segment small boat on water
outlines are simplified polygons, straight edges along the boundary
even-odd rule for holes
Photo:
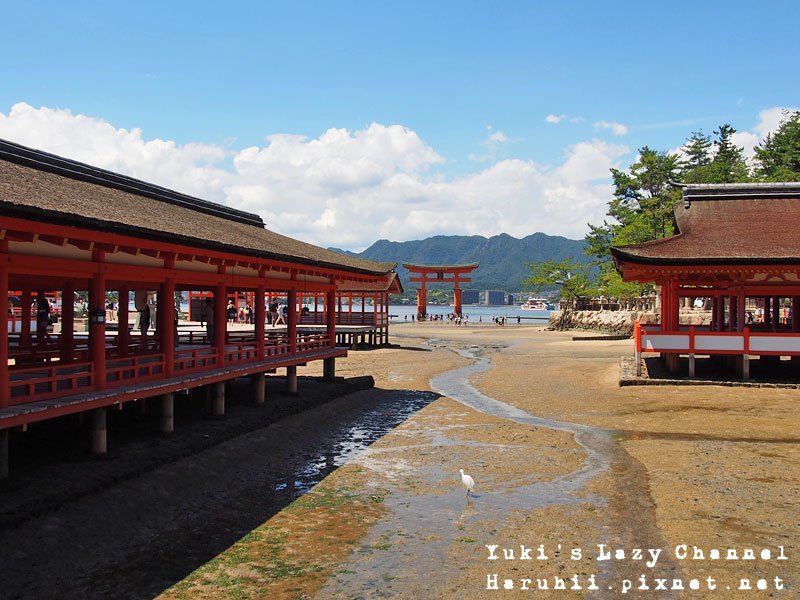
[[[547,299],[543,298],[530,298],[519,307],[523,310],[551,310],[551,306],[547,304]]]

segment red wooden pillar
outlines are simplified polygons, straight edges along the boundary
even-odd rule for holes
[[[779,329],[780,321],[780,297],[772,297],[772,326],[773,331],[777,331]]]
[[[717,311],[718,299],[715,295],[711,299],[711,316],[710,320],[709,329],[712,332],[716,330],[716,315]]]
[[[289,288],[287,296],[287,312],[288,316],[287,331],[290,353],[295,355],[297,351],[297,312],[296,308],[297,296],[297,290],[293,288]]]
[[[332,289],[326,292],[325,302],[325,306],[331,309],[327,311],[326,326],[326,332],[328,339],[328,346],[335,346],[336,313],[335,309],[336,295],[335,289]]]
[[[128,324],[129,318],[129,296],[130,290],[128,286],[121,286],[119,290],[118,315],[118,350],[121,356],[127,356],[130,343],[130,332]]]
[[[670,308],[669,310],[670,302],[670,285],[667,283],[661,285],[661,331],[670,331]]]
[[[422,316],[424,319],[427,312],[426,313],[427,302],[427,297],[426,284],[427,282],[426,273],[423,272],[421,275],[421,284],[417,291],[417,312],[418,316]]]
[[[161,351],[164,357],[164,375],[168,378],[172,377],[174,373],[175,347],[175,308],[174,303],[175,281],[170,277],[161,285],[158,312],[158,316],[160,320],[159,334],[161,347]]]
[[[214,332],[216,353],[218,358],[217,366],[222,366],[225,361],[225,352],[227,325],[227,317],[226,313],[227,301],[227,289],[225,283],[219,283],[216,287],[213,307],[214,313]]]
[[[31,312],[32,296],[30,286],[24,286],[21,293],[21,322],[20,345],[27,345],[31,343]]]
[[[738,307],[739,305],[738,300],[738,296],[734,296],[730,296],[729,313],[728,320],[730,324],[730,331],[739,331]]]
[[[800,314],[798,314],[798,310],[800,310],[800,297],[795,296],[792,297],[791,312],[791,327],[793,332],[797,332],[800,328]]]
[[[336,310],[335,312],[336,294],[335,288],[332,288],[325,293],[326,321],[326,334],[327,338],[326,345],[331,348],[335,346]],[[332,381],[335,377],[335,358],[331,357],[323,359],[323,378],[327,381]]]
[[[671,323],[672,329],[676,331],[680,329],[680,288],[679,283],[676,281],[671,283]]]
[[[0,243],[0,298],[4,299],[2,310],[0,316],[0,409],[8,407],[10,398],[10,387],[8,363],[9,355],[9,320],[8,309],[9,275],[8,266],[9,258],[7,253],[8,245],[8,241],[2,240]],[[0,463],[0,469],[3,467]],[[0,476],[4,475],[0,472]]]
[[[96,389],[104,389],[106,385],[106,376],[105,303],[106,281],[104,259],[104,252],[96,250],[94,258],[99,268],[90,282],[89,299],[89,350],[90,358],[93,363]]]
[[[454,288],[454,312],[457,316],[461,316],[462,312],[462,290],[459,288],[457,282]]]
[[[764,324],[765,328],[771,326],[772,319],[771,318],[771,309],[770,300],[767,296],[763,298],[764,306]]]
[[[746,324],[746,299],[745,295],[744,290],[740,288],[737,292],[737,331],[744,331]]]
[[[73,282],[69,281],[64,284],[62,291],[60,352],[60,359],[65,362],[72,361],[74,357],[74,286]]]
[[[265,303],[265,289],[264,285],[259,285],[255,293],[254,303],[255,325],[255,329],[254,333],[256,345],[257,358],[260,360],[264,358],[265,354],[265,322],[266,318]]]

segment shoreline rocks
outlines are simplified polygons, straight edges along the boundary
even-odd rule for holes
[[[601,310],[599,311],[552,311],[549,320],[549,328],[556,330],[568,330],[572,329],[594,331],[616,335],[633,335],[634,322],[638,320],[642,324],[658,324],[661,316],[652,312],[617,310]],[[680,325],[707,325],[711,319],[711,311],[696,309],[682,309],[680,313]]]

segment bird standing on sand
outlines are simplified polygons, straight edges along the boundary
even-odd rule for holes
[[[469,475],[464,473],[463,469],[459,470],[461,477],[462,484],[463,484],[467,490],[467,496],[471,495],[473,491],[475,483],[473,478]]]

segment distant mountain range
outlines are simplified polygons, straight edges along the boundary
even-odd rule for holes
[[[507,234],[501,234],[488,238],[481,236],[436,236],[420,240],[401,242],[379,240],[361,253],[354,253],[334,248],[329,248],[337,252],[366,259],[398,263],[398,270],[405,289],[416,288],[416,284],[410,284],[408,272],[401,267],[403,262],[430,265],[452,265],[479,262],[479,266],[472,274],[472,283],[463,285],[464,289],[477,289],[481,291],[488,289],[516,292],[524,290],[522,282],[529,274],[527,263],[543,262],[550,259],[559,261],[569,258],[586,263],[590,259],[584,253],[585,242],[541,233],[535,233],[520,240]]]

